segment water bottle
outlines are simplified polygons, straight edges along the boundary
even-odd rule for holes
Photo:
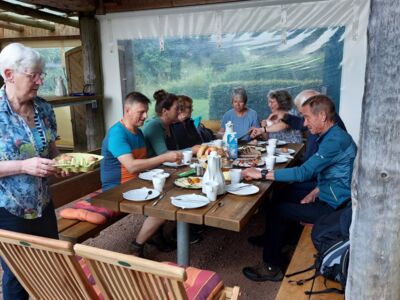
[[[229,159],[234,160],[238,158],[238,141],[236,136],[236,132],[232,132],[227,134],[227,147]]]

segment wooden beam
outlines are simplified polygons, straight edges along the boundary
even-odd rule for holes
[[[24,27],[22,26],[17,25],[9,23],[2,21],[0,21],[0,27],[6,29],[19,32],[23,32],[24,31]]]
[[[171,0],[155,0],[151,1],[147,0],[135,0],[137,1],[123,0],[117,1],[103,0],[102,7],[100,3],[98,9],[97,14],[106,13],[143,10],[152,9],[168,8],[188,6],[201,5],[214,4],[230,2],[238,2],[244,0]]]
[[[65,40],[75,40],[80,39],[80,35],[75,35],[71,36],[47,36],[29,37],[23,36],[19,37],[5,38],[0,38],[0,43],[2,44],[6,44],[14,42],[33,41],[59,41],[60,39]]]
[[[91,92],[97,95],[103,95],[103,81],[101,65],[100,46],[100,37],[98,21],[94,17],[88,16],[80,16],[80,27],[82,47],[84,82],[88,88],[85,92]],[[87,121],[86,125],[87,145],[87,150],[89,151],[101,147],[101,143],[104,137],[105,133],[103,110],[102,102],[100,102],[97,108],[93,108],[91,105],[87,105],[86,110],[86,115]]]
[[[28,3],[36,5],[42,5],[49,8],[53,8],[60,11],[69,12],[91,12],[96,10],[96,4],[95,0],[70,0],[66,1],[52,0],[22,0],[22,2]]]
[[[0,20],[2,21],[15,23],[24,25],[32,27],[39,28],[47,30],[54,32],[55,30],[55,25],[51,23],[47,22],[29,19],[22,17],[17,16],[8,14],[6,13],[0,13]]]
[[[4,1],[0,1],[0,9],[1,9],[18,14],[31,16],[31,17],[45,20],[56,23],[74,27],[79,28],[79,21],[68,18],[55,15],[30,8],[12,4]],[[69,1],[65,1],[63,2],[67,2]]]
[[[371,0],[368,27],[368,38],[364,95],[362,106],[361,126],[357,160],[353,176],[352,193],[354,210],[350,236],[351,248],[349,268],[346,290],[346,299],[399,299],[400,291],[400,243],[399,239],[400,225],[400,207],[399,203],[400,187],[400,165],[399,161],[400,149],[400,99],[399,88],[400,76],[399,67],[400,31],[399,22],[400,8],[398,0]]]

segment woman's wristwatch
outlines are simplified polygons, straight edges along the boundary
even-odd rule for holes
[[[262,169],[261,172],[261,179],[259,180],[266,181],[267,181],[267,178],[266,177],[269,171],[266,169]]]

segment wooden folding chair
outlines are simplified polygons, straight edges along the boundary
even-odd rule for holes
[[[97,286],[105,299],[132,299],[149,300],[156,299],[161,300],[180,299],[185,300],[187,297],[184,286],[184,282],[186,279],[186,273],[183,268],[149,260],[133,256],[96,248],[80,244],[75,244],[74,249],[76,254],[83,257],[86,261],[93,276]],[[239,293],[239,286],[232,288],[226,288],[218,295],[216,299],[238,299]]]
[[[0,230],[0,254],[21,284],[33,299],[47,299],[52,300],[69,299],[73,300],[82,299],[99,299],[87,279],[74,255],[73,247],[70,242],[51,239],[3,230]]]

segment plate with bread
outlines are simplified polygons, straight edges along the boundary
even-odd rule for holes
[[[282,148],[277,148],[275,151],[277,155],[291,155],[295,153],[296,151],[293,149],[292,149],[285,147],[280,147]]]
[[[202,178],[200,177],[194,177],[188,176],[190,177],[178,178],[174,181],[174,184],[179,187],[190,189],[201,189],[202,187]]]
[[[260,157],[262,153],[266,151],[266,149],[267,148],[258,146],[250,145],[245,145],[238,148],[240,158],[241,157],[245,157],[252,158]]]
[[[226,155],[224,150],[222,147],[214,146],[206,144],[202,144],[199,148],[196,155],[199,160],[207,160],[208,155],[213,151],[216,151],[218,155],[219,155],[222,157],[226,157]]]
[[[234,160],[232,164],[234,166],[247,168],[252,167],[260,166],[264,165],[264,161],[258,158],[239,158],[235,160]]]

